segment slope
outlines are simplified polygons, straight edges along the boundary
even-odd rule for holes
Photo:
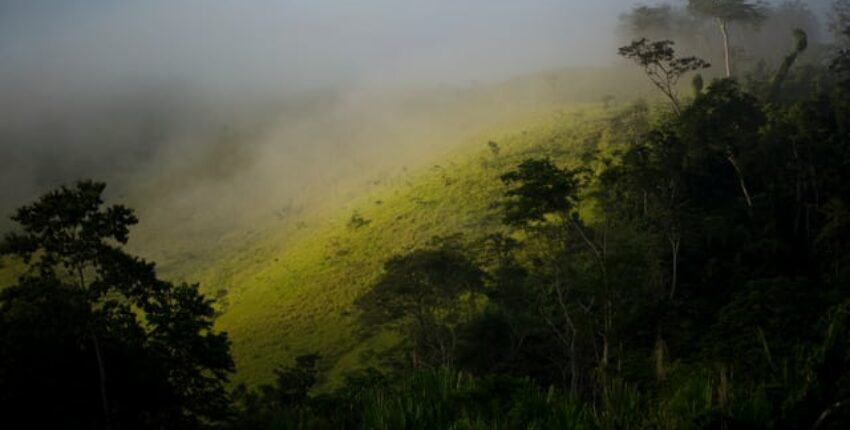
[[[498,203],[502,190],[499,175],[526,157],[551,157],[563,163],[576,160],[586,144],[596,145],[606,132],[607,117],[600,106],[578,106],[533,122],[525,129],[499,136],[482,137],[447,155],[442,162],[409,174],[393,177],[324,219],[317,227],[296,231],[286,231],[256,247],[247,255],[241,254],[196,277],[214,291],[228,290],[226,296],[220,293],[226,304],[218,326],[230,333],[238,369],[237,380],[251,384],[266,381],[275,367],[289,363],[295,355],[318,351],[324,358],[323,364],[333,381],[346,371],[368,364],[370,350],[379,349],[392,340],[381,334],[364,338],[358,333],[353,301],[379,276],[383,262],[391,256],[424,245],[433,237],[461,234],[467,238],[475,238],[498,230],[501,224]]]
[[[159,263],[159,273],[167,279],[200,282],[204,291],[220,301],[219,328],[229,332],[238,369],[234,381],[255,384],[267,382],[275,367],[288,364],[297,355],[316,351],[324,357],[321,364],[332,383],[344,373],[370,363],[370,353],[394,341],[383,333],[363,337],[358,328],[352,301],[380,275],[383,262],[391,256],[426,244],[432,237],[460,234],[472,239],[501,228],[497,206],[501,188],[498,176],[525,157],[552,157],[562,162],[577,162],[575,155],[607,138],[610,99],[629,100],[648,93],[648,87],[635,73],[611,68],[550,72],[468,90],[412,94],[384,105],[364,104],[358,97],[342,116],[338,103],[317,103],[298,117],[311,117],[307,127],[300,118],[284,124],[285,133],[271,133],[271,138],[256,144],[264,129],[232,130],[191,157],[167,152],[153,169],[136,173],[138,180],[128,189],[120,189],[109,198],[136,208],[142,221],[131,237],[131,251]],[[317,169],[342,171],[329,183],[320,182]],[[374,133],[374,119],[394,123],[389,133]],[[0,270],[0,284],[9,284],[15,279],[8,267]],[[277,143],[291,138],[300,152],[294,154]],[[367,146],[350,149],[335,143],[340,140]],[[343,153],[346,163],[324,163]],[[346,128],[327,130],[336,126],[341,115]],[[329,144],[315,150],[309,143]],[[369,144],[375,138],[389,141]]]

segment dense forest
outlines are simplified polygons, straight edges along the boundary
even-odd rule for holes
[[[836,1],[829,24],[834,43],[812,43],[816,20],[799,1],[771,7],[742,0],[692,0],[687,8],[642,6],[621,17],[622,30],[629,40],[618,52],[636,74],[643,73],[658,91],[658,98],[607,106],[608,134],[604,140],[582,142],[573,161],[538,155],[499,165],[500,197],[490,204],[501,215],[498,232],[477,237],[460,230],[388,259],[376,282],[353,302],[363,337],[382,330],[399,340],[371,358],[371,368],[351,372],[335,385],[321,385],[320,350],[279,366],[274,379],[258,387],[228,383],[235,369],[227,334],[215,329],[216,307],[197,285],[161,280],[153,264],[131,254],[123,247],[137,218],[129,208],[104,203],[105,184],[86,180],[58,189],[15,211],[16,232],[5,236],[0,252],[25,269],[13,286],[0,290],[0,411],[11,428],[183,429],[200,428],[234,429],[573,429],[842,429],[850,427],[850,112],[850,2]],[[758,22],[789,39],[781,54],[761,53],[763,38],[730,39],[730,28],[756,34]],[[350,221],[353,230],[370,223],[355,214]],[[496,160],[503,149],[495,142],[487,143]]]

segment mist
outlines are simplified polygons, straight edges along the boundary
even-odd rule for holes
[[[338,197],[355,185],[407,167],[416,160],[449,148],[473,132],[508,119],[537,103],[508,95],[498,99],[479,97],[480,104],[469,104],[465,91],[531,73],[573,66],[603,65],[612,61],[617,14],[630,2],[619,0],[589,7],[587,3],[546,0],[522,1],[405,1],[199,0],[126,2],[3,0],[0,4],[0,184],[0,230],[11,227],[6,215],[42,192],[83,177],[108,181],[112,195],[127,200],[141,212],[142,233],[158,236],[176,225],[189,237],[209,237],[258,217],[277,219],[283,209]]]
[[[175,1],[115,2],[95,0],[73,2],[51,1],[31,2],[14,0],[2,6],[2,53],[4,60],[4,75],[37,71],[54,86],[76,85],[81,90],[124,88],[127,84],[157,80],[188,80],[201,85],[228,88],[297,91],[304,89],[367,83],[432,82],[458,82],[499,78],[555,65],[601,63],[611,56],[598,48],[608,42],[617,12],[630,2],[619,0],[592,7],[583,2],[536,0],[527,2],[470,0],[459,2],[414,0],[401,3],[388,0],[347,1],[251,0],[246,2],[186,0]]]
[[[546,0],[477,0],[455,1],[158,0],[119,2],[104,0],[1,0],[0,5],[0,179],[0,229],[8,228],[7,214],[37,194],[81,177],[108,181],[112,194],[140,209],[143,235],[184,234],[198,243],[259,219],[274,221],[349,195],[362,184],[374,183],[417,165],[478,133],[556,103],[598,100],[605,86],[638,87],[639,80],[608,79],[608,83],[580,94],[578,84],[564,83],[559,92],[530,84],[525,91],[480,90],[519,77],[578,67],[604,67],[616,61],[618,17],[636,4],[633,0],[584,1]]]

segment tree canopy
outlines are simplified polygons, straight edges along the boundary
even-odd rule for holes
[[[119,205],[103,207],[104,183],[85,181],[45,194],[34,203],[20,208],[13,217],[21,231],[9,234],[3,241],[3,252],[26,262],[28,269],[16,284],[0,292],[0,334],[5,348],[0,348],[0,374],[4,379],[3,404],[6,419],[39,427],[51,423],[67,428],[194,428],[225,418],[228,407],[224,386],[233,367],[226,334],[213,331],[213,303],[200,294],[198,285],[168,283],[157,278],[153,264],[126,253],[121,246],[127,242],[130,228],[137,220],[130,209]]]

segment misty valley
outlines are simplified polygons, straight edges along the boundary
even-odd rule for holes
[[[848,429],[850,420],[850,0],[660,0],[655,2],[531,0],[309,2],[305,0],[153,0],[142,2],[0,0],[0,384],[0,427],[12,429],[489,429]]]

